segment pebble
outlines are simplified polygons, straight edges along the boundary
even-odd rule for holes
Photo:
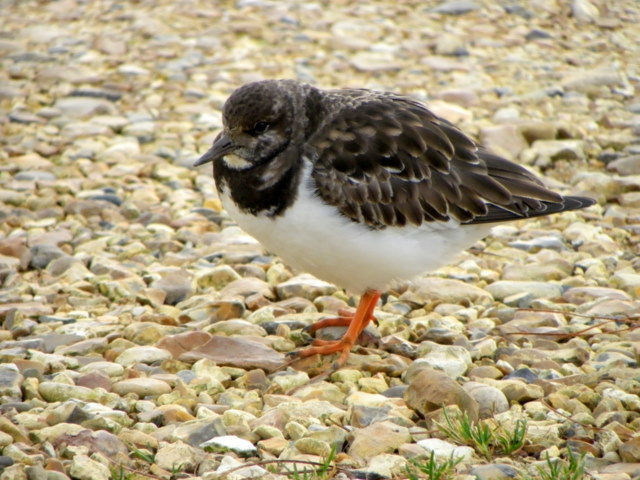
[[[57,110],[63,115],[80,118],[84,118],[97,115],[114,115],[119,112],[112,102],[100,98],[78,97],[64,97],[57,100],[53,106]]]
[[[217,470],[215,471],[216,475],[222,475],[231,480],[240,480],[248,478],[263,478],[269,474],[269,472],[261,467],[256,465],[248,466],[244,468],[237,469],[243,466],[243,464],[231,456],[226,454],[221,461]],[[234,473],[224,473],[230,470],[234,470]]]
[[[21,385],[24,379],[23,375],[21,374],[16,366],[11,364],[7,364],[5,365],[0,365],[0,396],[18,399],[22,398]]]
[[[332,284],[325,282],[307,274],[301,274],[277,285],[276,290],[278,298],[285,299],[295,297],[300,297],[312,300],[319,296],[326,296],[331,295],[337,291],[337,288]]]
[[[591,70],[580,70],[566,75],[562,82],[563,88],[580,92],[584,92],[597,87],[604,86],[609,88],[622,83],[622,78],[621,73],[614,67],[605,67]],[[588,4],[588,0],[576,0],[577,3]]]
[[[435,459],[439,461],[446,461],[450,459],[459,460],[463,462],[472,459],[474,452],[473,448],[466,446],[458,446],[443,440],[435,438],[431,438],[417,441],[417,445],[423,448],[429,456],[433,453]]]
[[[110,377],[118,377],[123,375],[124,371],[124,367],[121,365],[116,363],[103,361],[98,361],[96,362],[92,362],[80,367],[79,372],[97,372],[102,373]]]
[[[250,442],[236,436],[229,435],[225,436],[221,436],[212,438],[199,445],[207,451],[220,452],[232,451],[242,457],[250,457],[255,455],[257,451],[254,445]]]
[[[499,389],[492,386],[477,382],[467,382],[462,386],[467,393],[477,402],[479,409],[479,418],[489,418],[497,414],[505,412],[509,409],[509,402],[505,394]]]
[[[107,466],[92,459],[86,455],[82,454],[76,454],[73,458],[69,471],[70,475],[74,478],[80,480],[109,480],[111,477],[111,472]]]
[[[492,151],[500,154],[511,160],[517,159],[520,155],[528,146],[528,144],[519,127],[514,124],[506,124],[497,126],[485,127],[480,132],[480,137],[483,144]]]
[[[172,357],[169,351],[159,348],[151,346],[135,346],[125,350],[115,358],[114,362],[125,367],[129,367],[139,363],[144,364],[152,364],[157,362],[161,362]]]
[[[477,480],[507,480],[518,477],[521,473],[517,469],[510,465],[506,464],[490,464],[488,465],[482,465],[474,466],[470,471],[470,475],[474,475]]]
[[[417,353],[418,357],[415,361],[415,364],[425,365],[432,368],[441,370],[450,377],[455,378],[465,374],[472,363],[471,355],[469,351],[463,347],[455,346],[442,346],[432,342],[423,342],[418,346]]]
[[[421,367],[410,382],[409,387],[404,394],[404,399],[407,405],[424,416],[446,405],[457,405],[461,410],[466,412],[472,419],[477,419],[479,415],[479,408],[478,404],[459,384],[444,373],[428,368]]]
[[[624,156],[613,161],[607,164],[607,169],[614,172],[624,176],[631,175],[640,175],[640,155],[631,155],[629,156]]]
[[[430,10],[435,13],[451,15],[460,15],[476,10],[480,8],[476,2],[469,0],[449,0],[441,3],[437,6]]]
[[[204,452],[180,441],[177,441],[169,443],[161,442],[154,457],[154,462],[159,467],[165,470],[171,471],[180,465],[180,470],[193,471],[196,467],[205,457]]]
[[[532,298],[555,298],[561,296],[563,289],[561,285],[546,282],[526,281],[508,281],[498,281],[491,284],[486,287],[487,291],[498,300],[503,300],[511,296],[524,293],[528,295]]]
[[[416,297],[426,300],[438,303],[467,304],[470,302],[475,305],[489,305],[493,300],[492,294],[485,290],[470,284],[457,280],[432,277],[424,277],[416,280],[413,284],[411,289],[412,297],[407,293],[400,296],[400,299],[408,301]]]
[[[141,377],[119,381],[114,383],[111,390],[119,395],[125,395],[129,393],[136,393],[139,397],[154,396],[171,392],[171,387],[166,382],[151,378],[145,378]]]
[[[38,389],[38,393],[48,402],[64,401],[72,399],[77,399],[89,402],[106,403],[113,401],[117,401],[117,396],[96,390],[90,389],[85,387],[46,381],[39,384]]]
[[[348,450],[348,454],[354,458],[366,460],[383,453],[391,453],[396,450],[399,446],[410,441],[411,437],[407,428],[388,422],[378,422],[353,432],[353,437]]]
[[[393,54],[385,52],[368,52],[359,52],[350,57],[350,63],[355,69],[361,72],[376,72],[395,71],[400,69],[401,65]]]
[[[190,295],[192,291],[191,278],[190,274],[181,269],[175,268],[162,270],[160,273],[161,278],[149,285],[153,288],[156,288],[164,292],[166,296],[164,300],[165,304],[174,305],[182,301]]]
[[[591,23],[595,21],[598,17],[600,13],[598,8],[592,3],[588,0],[573,0],[571,4],[572,13],[574,17],[577,21],[585,23]]]
[[[283,365],[285,356],[260,343],[242,338],[213,337],[210,341],[182,355],[180,358],[186,361],[191,360],[197,360],[204,358],[212,360],[219,364],[232,366],[242,368],[263,368],[267,370],[272,370]]]

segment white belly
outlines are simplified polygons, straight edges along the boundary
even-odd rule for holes
[[[226,210],[242,229],[254,237],[266,248],[279,256],[288,264],[300,272],[310,273],[319,278],[345,288],[354,293],[360,293],[369,288],[382,290],[395,279],[406,280],[449,263],[454,256],[488,234],[491,225],[469,225],[461,226],[456,222],[426,224],[420,227],[413,226],[375,230],[354,222],[340,215],[338,211],[322,202],[306,189],[301,188],[293,205],[286,210],[283,216],[273,217],[248,215],[240,211],[231,199],[224,192],[220,192],[220,198]]]

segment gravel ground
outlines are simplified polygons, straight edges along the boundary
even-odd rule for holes
[[[294,478],[290,473],[331,458],[334,468],[319,478],[429,478],[407,465],[460,458],[448,474],[454,479],[540,478],[548,460],[585,468],[584,479],[621,480],[640,478],[640,333],[637,329],[640,291],[640,4],[635,0],[321,1],[268,0],[0,1],[0,472],[0,480]],[[192,162],[209,147],[221,125],[220,106],[233,89],[254,79],[297,78],[325,88],[349,86],[391,90],[415,96],[502,155],[529,166],[560,192],[594,196],[599,203],[589,209],[504,225],[448,267],[389,291],[376,314],[378,322],[351,356],[347,367],[323,379],[309,380],[328,366],[315,358],[283,368],[287,353],[309,342],[301,328],[357,301],[350,292],[290,269],[240,230],[220,207],[209,168],[192,169]],[[487,447],[460,437],[456,418],[467,418],[495,433]],[[496,438],[526,425],[523,445],[503,446]]]

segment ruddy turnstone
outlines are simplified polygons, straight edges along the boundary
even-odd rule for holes
[[[336,365],[343,365],[356,339],[371,319],[382,290],[395,279],[408,279],[446,264],[455,255],[488,234],[496,223],[583,208],[595,203],[591,198],[561,195],[546,188],[539,179],[523,167],[487,151],[445,119],[438,117],[417,100],[398,94],[361,89],[323,90],[292,80],[267,80],[247,84],[234,91],[223,107],[223,129],[195,167],[212,161],[215,181],[223,206],[239,226],[292,266],[357,293],[363,293],[355,313],[315,323],[312,331],[331,325],[349,326],[341,341],[314,341],[314,345],[298,352],[299,356],[340,352]]]

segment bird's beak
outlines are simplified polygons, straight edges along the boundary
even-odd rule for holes
[[[216,138],[211,148],[195,162],[193,166],[197,167],[207,163],[212,162],[221,158],[235,150],[237,147],[227,135],[225,132],[221,132]]]

